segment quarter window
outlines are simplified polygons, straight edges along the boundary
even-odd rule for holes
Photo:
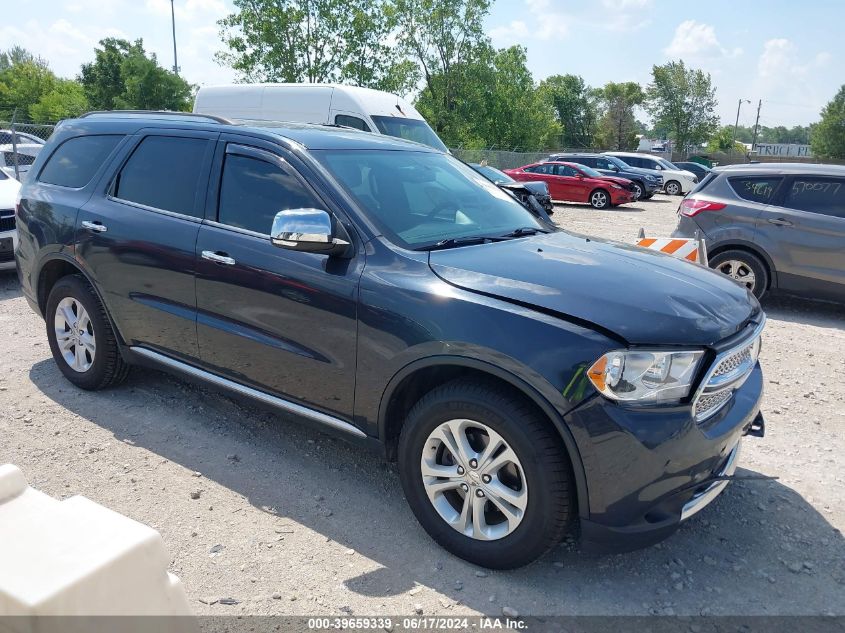
[[[369,132],[371,131],[366,122],[362,119],[357,117],[346,115],[339,115],[341,114],[335,116],[335,123],[338,125],[350,127],[364,131]]]
[[[96,135],[75,137],[64,142],[54,151],[41,171],[39,178],[40,182],[72,188],[80,188],[86,185],[118,143],[124,137],[121,135]]]
[[[148,136],[140,143],[115,179],[113,194],[116,198],[154,208],[201,218],[202,213],[197,204],[197,193],[206,186],[200,181],[203,171],[204,159],[209,140],[184,137]]]
[[[301,208],[322,208],[289,169],[259,159],[236,154],[226,154],[221,184],[218,217],[218,222],[231,226],[269,235],[275,215],[282,210]]]
[[[737,194],[743,199],[764,204],[768,204],[772,199],[774,194],[782,179],[781,177],[766,178],[764,177],[750,177],[746,178],[733,178],[729,179],[731,186]]]
[[[795,177],[785,195],[783,206],[798,210],[822,214],[836,217],[845,218],[845,180],[832,178],[806,177]]]

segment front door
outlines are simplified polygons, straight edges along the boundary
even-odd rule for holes
[[[295,160],[274,146],[256,147],[253,141],[232,136],[220,141],[216,155],[206,223],[201,227],[196,246],[197,264],[198,341],[202,363],[212,371],[236,381],[341,418],[352,419],[355,377],[358,285],[364,262],[361,251],[350,260],[284,249],[271,244],[270,232],[275,214],[285,209],[308,208],[332,209],[306,184],[291,161]]]
[[[767,208],[758,218],[758,231],[768,237],[767,242],[777,244],[772,255],[778,274],[779,288],[822,298],[845,299],[845,178],[809,175],[792,177],[785,183],[778,203]]]
[[[106,195],[95,194],[79,211],[77,219],[77,256],[99,285],[110,314],[127,345],[147,347],[190,360],[197,359],[195,285],[195,245],[204,210],[204,198],[217,134],[158,129],[140,132],[115,160],[116,176],[102,185]]]

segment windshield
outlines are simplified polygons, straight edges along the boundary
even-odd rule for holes
[[[594,178],[604,178],[605,175],[590,167],[582,164],[576,164],[576,167],[584,174],[589,177]]]
[[[447,154],[427,152],[372,150],[320,150],[312,153],[336,178],[388,238],[406,248],[425,249],[445,240],[484,236],[495,237],[504,235],[521,228],[547,230],[515,199],[469,167]]]
[[[389,116],[375,116],[370,116],[381,133],[387,135],[420,143],[444,152],[448,151],[446,147],[436,134],[424,120]]]
[[[677,166],[666,160],[658,157],[657,161],[664,169],[671,170],[676,170],[680,169]]]
[[[614,164],[622,170],[626,170],[631,169],[630,165],[629,165],[622,160],[614,156],[610,156],[606,156],[607,160]]]
[[[493,167],[474,164],[470,164],[471,167],[494,182],[499,183],[509,183],[518,182],[503,172]]]

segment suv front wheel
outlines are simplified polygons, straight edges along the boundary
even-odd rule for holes
[[[121,383],[128,374],[129,367],[121,357],[113,330],[100,299],[85,278],[79,274],[60,279],[51,290],[47,301],[45,317],[48,340],[54,359],[60,370],[69,381],[78,387],[89,390],[96,390]]]
[[[491,384],[473,380],[459,379],[436,388],[421,399],[410,412],[401,433],[399,447],[400,476],[405,495],[416,517],[432,538],[450,552],[472,563],[490,568],[507,569],[525,565],[540,556],[560,541],[568,527],[572,505],[570,467],[561,441],[549,424],[519,397]]]

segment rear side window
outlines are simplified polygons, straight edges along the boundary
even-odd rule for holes
[[[98,135],[94,136],[82,136],[69,139],[61,144],[52,154],[43,168],[38,179],[40,182],[74,188],[84,187],[91,179],[101,165],[123,137],[122,135]]]
[[[113,193],[114,197],[157,209],[198,217],[202,215],[196,204],[197,194],[200,189],[205,154],[209,140],[183,137],[148,136],[137,147],[116,178]]]
[[[738,196],[746,200],[766,204],[770,203],[779,185],[783,179],[782,177],[739,177],[735,178],[730,178],[729,182]]]
[[[819,177],[795,177],[785,194],[783,206],[798,210],[822,214],[836,217],[845,218],[845,183],[842,179]]]
[[[556,175],[572,177],[576,176],[576,172],[573,168],[566,165],[557,165],[555,171]]]
[[[350,127],[364,131],[369,132],[371,131],[366,122],[362,119],[357,117],[346,115],[339,115],[341,114],[335,116],[335,124]]]
[[[252,231],[266,235],[270,234],[274,217],[279,211],[300,208],[324,208],[310,194],[293,174],[279,166],[262,160],[236,154],[227,154],[225,158],[219,198],[218,221],[224,224]]]
[[[547,174],[552,174],[554,170],[554,166],[547,164],[541,164],[530,167],[525,168],[524,171],[532,173]]]

